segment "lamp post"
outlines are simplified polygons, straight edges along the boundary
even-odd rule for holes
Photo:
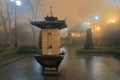
[[[16,29],[17,25],[17,17],[16,10],[17,6],[20,6],[21,5],[21,1],[19,0],[9,0],[14,3],[13,4],[15,11],[14,9],[15,13],[15,48],[18,48],[17,37],[17,27]]]

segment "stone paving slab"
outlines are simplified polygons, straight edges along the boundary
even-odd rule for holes
[[[60,66],[62,69],[59,75],[45,75],[41,74],[41,67],[37,61],[31,57],[28,57],[23,59],[10,64],[5,66],[1,68],[0,69],[0,80],[120,80],[120,61],[117,59],[111,56],[76,56],[75,54],[75,50],[73,47],[72,49],[70,48],[68,52],[65,56],[63,61],[62,62]]]

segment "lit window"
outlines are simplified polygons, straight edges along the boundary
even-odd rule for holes
[[[70,34],[73,36],[71,37],[75,37],[75,33]]]

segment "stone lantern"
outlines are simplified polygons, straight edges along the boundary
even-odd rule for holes
[[[42,40],[41,42],[42,46],[42,55],[36,55],[35,57],[37,61],[41,64],[43,68],[43,72],[47,71],[48,72],[55,69],[53,69],[53,68],[57,69],[55,70],[58,71],[58,67],[63,58],[64,57],[60,55],[61,51],[60,53],[60,30],[67,27],[65,23],[65,20],[58,20],[58,18],[54,16],[53,17],[52,9],[51,7],[50,13],[51,14],[46,16],[44,21],[31,21],[30,23],[35,26],[39,28],[41,28]]]

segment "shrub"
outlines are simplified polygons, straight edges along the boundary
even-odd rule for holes
[[[7,50],[4,50],[0,52],[0,57],[4,57],[12,55],[14,55],[18,52],[17,51],[16,49],[11,49]]]
[[[98,50],[100,49],[89,50],[77,49],[77,54],[115,54],[117,52],[114,50]]]

